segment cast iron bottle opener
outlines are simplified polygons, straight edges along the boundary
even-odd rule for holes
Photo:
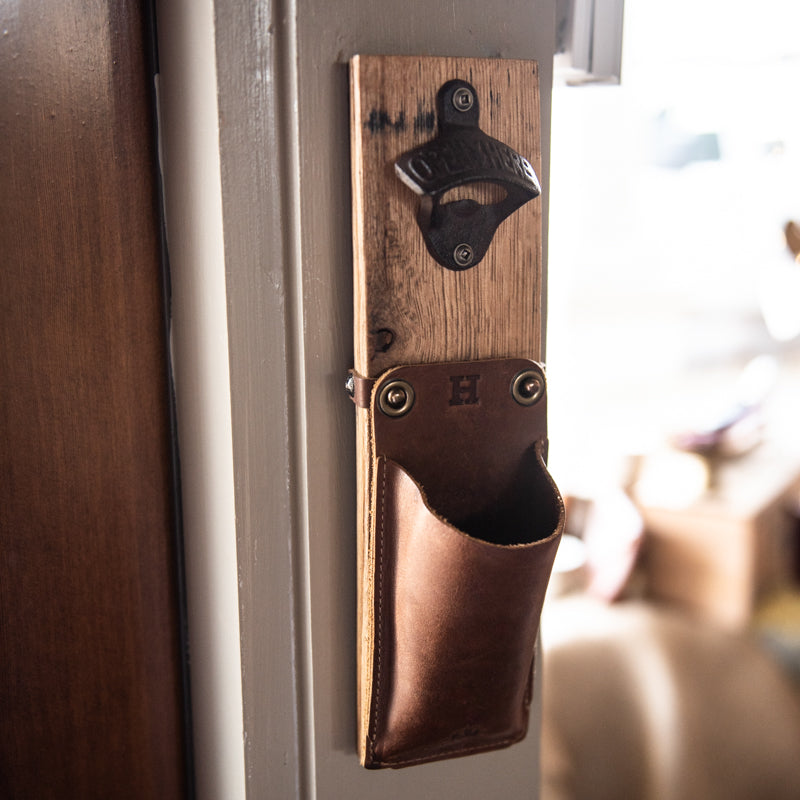
[[[420,196],[417,220],[430,254],[442,265],[453,270],[463,270],[477,265],[483,258],[499,225],[518,208],[540,194],[540,185],[530,162],[507,145],[487,135],[479,128],[479,101],[473,85],[463,80],[450,80],[441,87],[437,96],[438,135],[432,140],[401,155],[394,166],[401,180]],[[482,204],[473,199],[460,199],[443,202],[448,192],[460,186],[478,183],[494,184],[505,190],[505,197],[491,204]]]

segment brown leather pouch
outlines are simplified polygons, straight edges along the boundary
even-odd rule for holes
[[[564,521],[563,501],[545,466],[547,444],[545,383],[541,366],[525,358],[399,367],[389,370],[373,385],[369,398],[372,455],[369,477],[370,504],[368,539],[362,552],[360,607],[360,748],[362,763],[369,768],[399,767],[504,747],[522,739],[527,731],[535,646],[542,603]],[[363,383],[355,393],[367,404]]]

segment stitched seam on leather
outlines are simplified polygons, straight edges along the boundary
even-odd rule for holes
[[[376,470],[378,459],[375,449],[374,408],[375,385],[378,381],[373,381],[371,403],[367,410],[367,428],[366,432],[369,457],[366,462],[366,501],[364,507],[364,518],[360,535],[366,538],[364,559],[362,569],[360,591],[367,594],[368,614],[362,605],[362,626],[368,626],[365,640],[363,628],[361,643],[362,652],[359,669],[363,671],[361,681],[359,729],[364,735],[364,756],[365,764],[373,759],[373,740],[370,734],[370,721],[373,715],[371,707],[374,691],[375,623],[375,564],[376,550],[374,521],[377,513]]]
[[[383,593],[384,527],[385,529],[386,495],[387,469],[386,460],[382,459],[380,463],[381,471],[381,482],[379,535],[377,545],[376,581],[377,590],[376,655],[375,680],[374,685],[375,701],[373,713],[373,730],[370,739],[370,755],[374,758],[374,747],[377,736],[380,712],[382,665],[383,615],[382,611]]]
[[[465,755],[474,752],[489,751],[513,744],[521,740],[522,736],[516,736],[497,741],[488,742],[481,745],[452,749],[445,748],[431,751],[428,755],[412,759],[407,759],[395,761],[379,761],[374,763],[392,767],[413,765],[419,763],[423,763],[446,757],[452,757],[460,755]]]

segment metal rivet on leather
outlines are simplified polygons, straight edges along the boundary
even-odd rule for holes
[[[513,380],[511,386],[511,394],[515,401],[521,405],[526,406],[531,406],[537,403],[545,393],[545,382],[543,376],[538,372],[534,370],[526,370],[517,374]]]
[[[408,382],[400,380],[396,380],[388,383],[381,388],[378,399],[379,408],[386,415],[390,417],[401,417],[408,413],[414,405],[415,395],[413,388]]]

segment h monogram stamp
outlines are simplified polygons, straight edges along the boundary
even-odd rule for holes
[[[477,374],[473,375],[460,375],[450,376],[450,380],[452,385],[452,392],[449,404],[452,406],[467,405],[475,405],[480,403],[480,399],[478,395],[478,382],[481,376]]]

